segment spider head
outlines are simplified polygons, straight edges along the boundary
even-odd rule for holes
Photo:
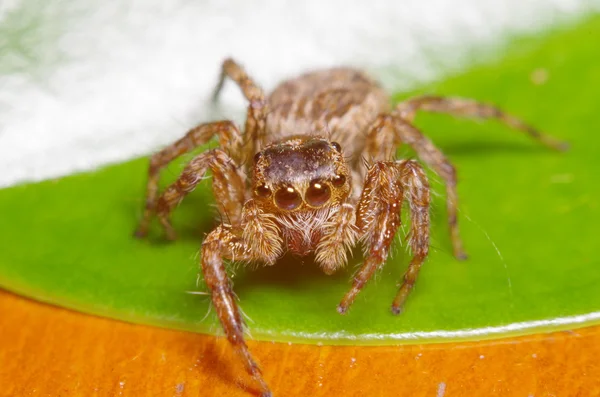
[[[271,144],[256,154],[254,159],[253,192],[254,199],[266,210],[270,212],[290,212],[309,211],[337,205],[346,199],[350,193],[350,172],[341,152],[340,145],[323,138],[313,137],[291,137],[285,140]]]

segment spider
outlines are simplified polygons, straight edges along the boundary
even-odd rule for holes
[[[358,243],[363,245],[365,260],[353,278],[352,285],[337,307],[339,313],[344,315],[368,280],[384,265],[401,221],[401,205],[407,200],[411,219],[409,245],[413,255],[390,310],[398,315],[416,280],[421,266],[428,254],[430,226],[430,187],[422,165],[414,160],[394,159],[395,150],[402,144],[411,145],[419,158],[442,178],[446,184],[448,223],[454,257],[466,259],[457,224],[457,180],[455,168],[442,153],[412,123],[417,111],[425,111],[496,120],[522,132],[552,149],[565,150],[565,144],[539,132],[531,126],[493,106],[462,98],[431,96],[414,97],[391,108],[389,95],[364,72],[350,68],[338,68],[312,72],[281,83],[268,97],[235,60],[228,59],[223,62],[221,75],[212,98],[217,99],[226,77],[236,82],[249,104],[243,132],[229,120],[199,124],[182,138],[151,157],[144,214],[136,233],[138,237],[146,236],[153,214],[160,221],[169,239],[177,237],[168,217],[178,203],[201,182],[209,169],[212,173],[212,187],[219,211],[228,222],[221,223],[204,238],[201,250],[201,268],[216,312],[229,341],[242,360],[248,373],[256,380],[264,397],[272,394],[245,342],[243,321],[223,260],[272,265],[287,251],[303,256],[314,252],[316,262],[327,275],[346,265],[348,251]],[[189,162],[177,180],[158,195],[159,172],[174,159],[206,143],[216,135],[220,148],[203,152]]]

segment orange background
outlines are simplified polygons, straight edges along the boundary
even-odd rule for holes
[[[600,396],[600,327],[588,327],[579,330],[481,342],[375,347],[323,346],[288,344],[249,341],[249,346],[263,368],[265,378],[272,388],[275,396],[521,396]],[[0,290],[0,396],[256,396],[256,390],[224,339],[215,337],[130,324],[82,314],[32,301]]]

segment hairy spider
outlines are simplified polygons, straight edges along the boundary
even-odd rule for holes
[[[410,245],[413,256],[392,306],[393,314],[400,313],[429,249],[430,218],[429,214],[430,192],[428,180],[422,166],[415,160],[393,160],[397,148],[402,144],[410,144],[421,160],[441,176],[446,184],[448,221],[454,256],[459,259],[465,258],[457,224],[456,170],[443,154],[412,123],[415,113],[420,110],[461,116],[496,119],[553,149],[565,150],[565,144],[540,133],[532,127],[492,106],[466,99],[434,96],[415,97],[391,107],[389,97],[380,86],[361,71],[348,68],[338,68],[309,73],[281,83],[268,97],[234,60],[228,59],[223,62],[221,76],[214,92],[215,101],[227,76],[238,84],[249,103],[244,133],[230,120],[200,124],[189,131],[184,137],[151,157],[144,215],[135,235],[146,236],[152,215],[156,214],[170,240],[176,237],[169,220],[170,211],[198,184],[209,169],[213,176],[212,186],[219,210],[230,223],[222,223],[207,235],[202,244],[201,267],[215,309],[228,339],[243,361],[248,372],[259,383],[263,396],[271,396],[270,391],[244,340],[244,324],[223,260],[272,265],[287,251],[302,255],[315,253],[316,261],[327,275],[346,265],[348,250],[359,242],[364,246],[365,261],[354,276],[352,286],[337,307],[338,313],[345,313],[366,283],[385,262],[395,235],[401,223],[402,201],[407,200],[411,218]],[[159,171],[176,158],[209,141],[214,135],[218,138],[220,148],[204,152],[189,162],[178,179],[158,195]]]

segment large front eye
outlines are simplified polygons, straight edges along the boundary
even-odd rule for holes
[[[300,206],[302,202],[300,195],[293,187],[285,187],[278,190],[275,195],[275,202],[278,207],[285,210],[292,210]]]
[[[307,203],[313,207],[319,207],[327,203],[331,195],[330,189],[328,185],[319,180],[313,180],[310,184],[305,197]]]

